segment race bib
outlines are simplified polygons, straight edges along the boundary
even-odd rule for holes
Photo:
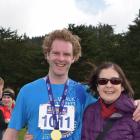
[[[52,113],[51,105],[49,104],[41,104],[39,108],[39,118],[38,127],[40,127],[40,129],[45,130],[54,130],[53,118]],[[73,131],[74,129],[74,116],[75,112],[74,114],[75,111],[74,106],[64,106],[63,110],[61,114],[60,116],[59,114],[59,130],[66,131]],[[57,119],[58,121],[59,106],[60,105],[57,105],[55,106],[56,110]]]

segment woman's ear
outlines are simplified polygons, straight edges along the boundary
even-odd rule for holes
[[[97,90],[99,93],[99,88],[97,84],[96,85]]]
[[[121,91],[123,92],[124,91],[124,87],[122,85],[121,87]]]

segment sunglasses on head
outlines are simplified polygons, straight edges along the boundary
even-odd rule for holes
[[[109,79],[105,78],[99,78],[97,81],[98,84],[101,85],[106,85],[110,80],[110,83],[114,85],[118,85],[122,83],[122,80],[119,78],[113,78]]]

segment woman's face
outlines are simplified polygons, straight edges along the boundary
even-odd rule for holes
[[[13,99],[12,101],[12,98],[10,96],[4,95],[2,98],[2,103],[6,106],[11,107]]]
[[[116,71],[112,68],[108,68],[106,69],[102,69],[99,75],[97,89],[98,92],[100,97],[104,100],[105,103],[110,104],[114,102],[114,101],[118,99],[121,94],[121,92],[122,92],[124,88],[122,87],[121,80],[117,71]]]

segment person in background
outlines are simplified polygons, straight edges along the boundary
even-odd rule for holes
[[[140,122],[136,122],[132,119],[133,113],[135,109],[134,102],[133,98],[134,92],[123,71],[117,64],[110,62],[105,62],[98,67],[91,77],[89,84],[91,89],[96,93],[98,93],[99,98],[97,102],[94,104],[88,106],[84,113],[83,120],[82,131],[82,135],[81,140],[140,140]]]
[[[2,94],[4,86],[4,81],[2,77],[0,77],[0,101],[2,97]]]
[[[10,93],[11,93],[11,95],[13,98],[13,103],[11,104],[15,105],[15,92],[12,88],[8,87],[4,88],[3,92],[7,93],[5,92]]]
[[[2,77],[0,77],[0,107],[2,104],[1,100],[2,98],[2,94],[4,86],[4,81]],[[0,128],[0,140],[2,139],[2,134],[3,132]],[[0,123],[0,127],[2,125],[4,125]],[[1,117],[0,120],[2,119]]]
[[[15,104],[14,99],[15,94],[13,90],[11,88],[7,88],[3,90],[2,97],[2,105],[0,107],[0,129],[2,133],[6,130],[7,127],[11,117],[11,114]]]

